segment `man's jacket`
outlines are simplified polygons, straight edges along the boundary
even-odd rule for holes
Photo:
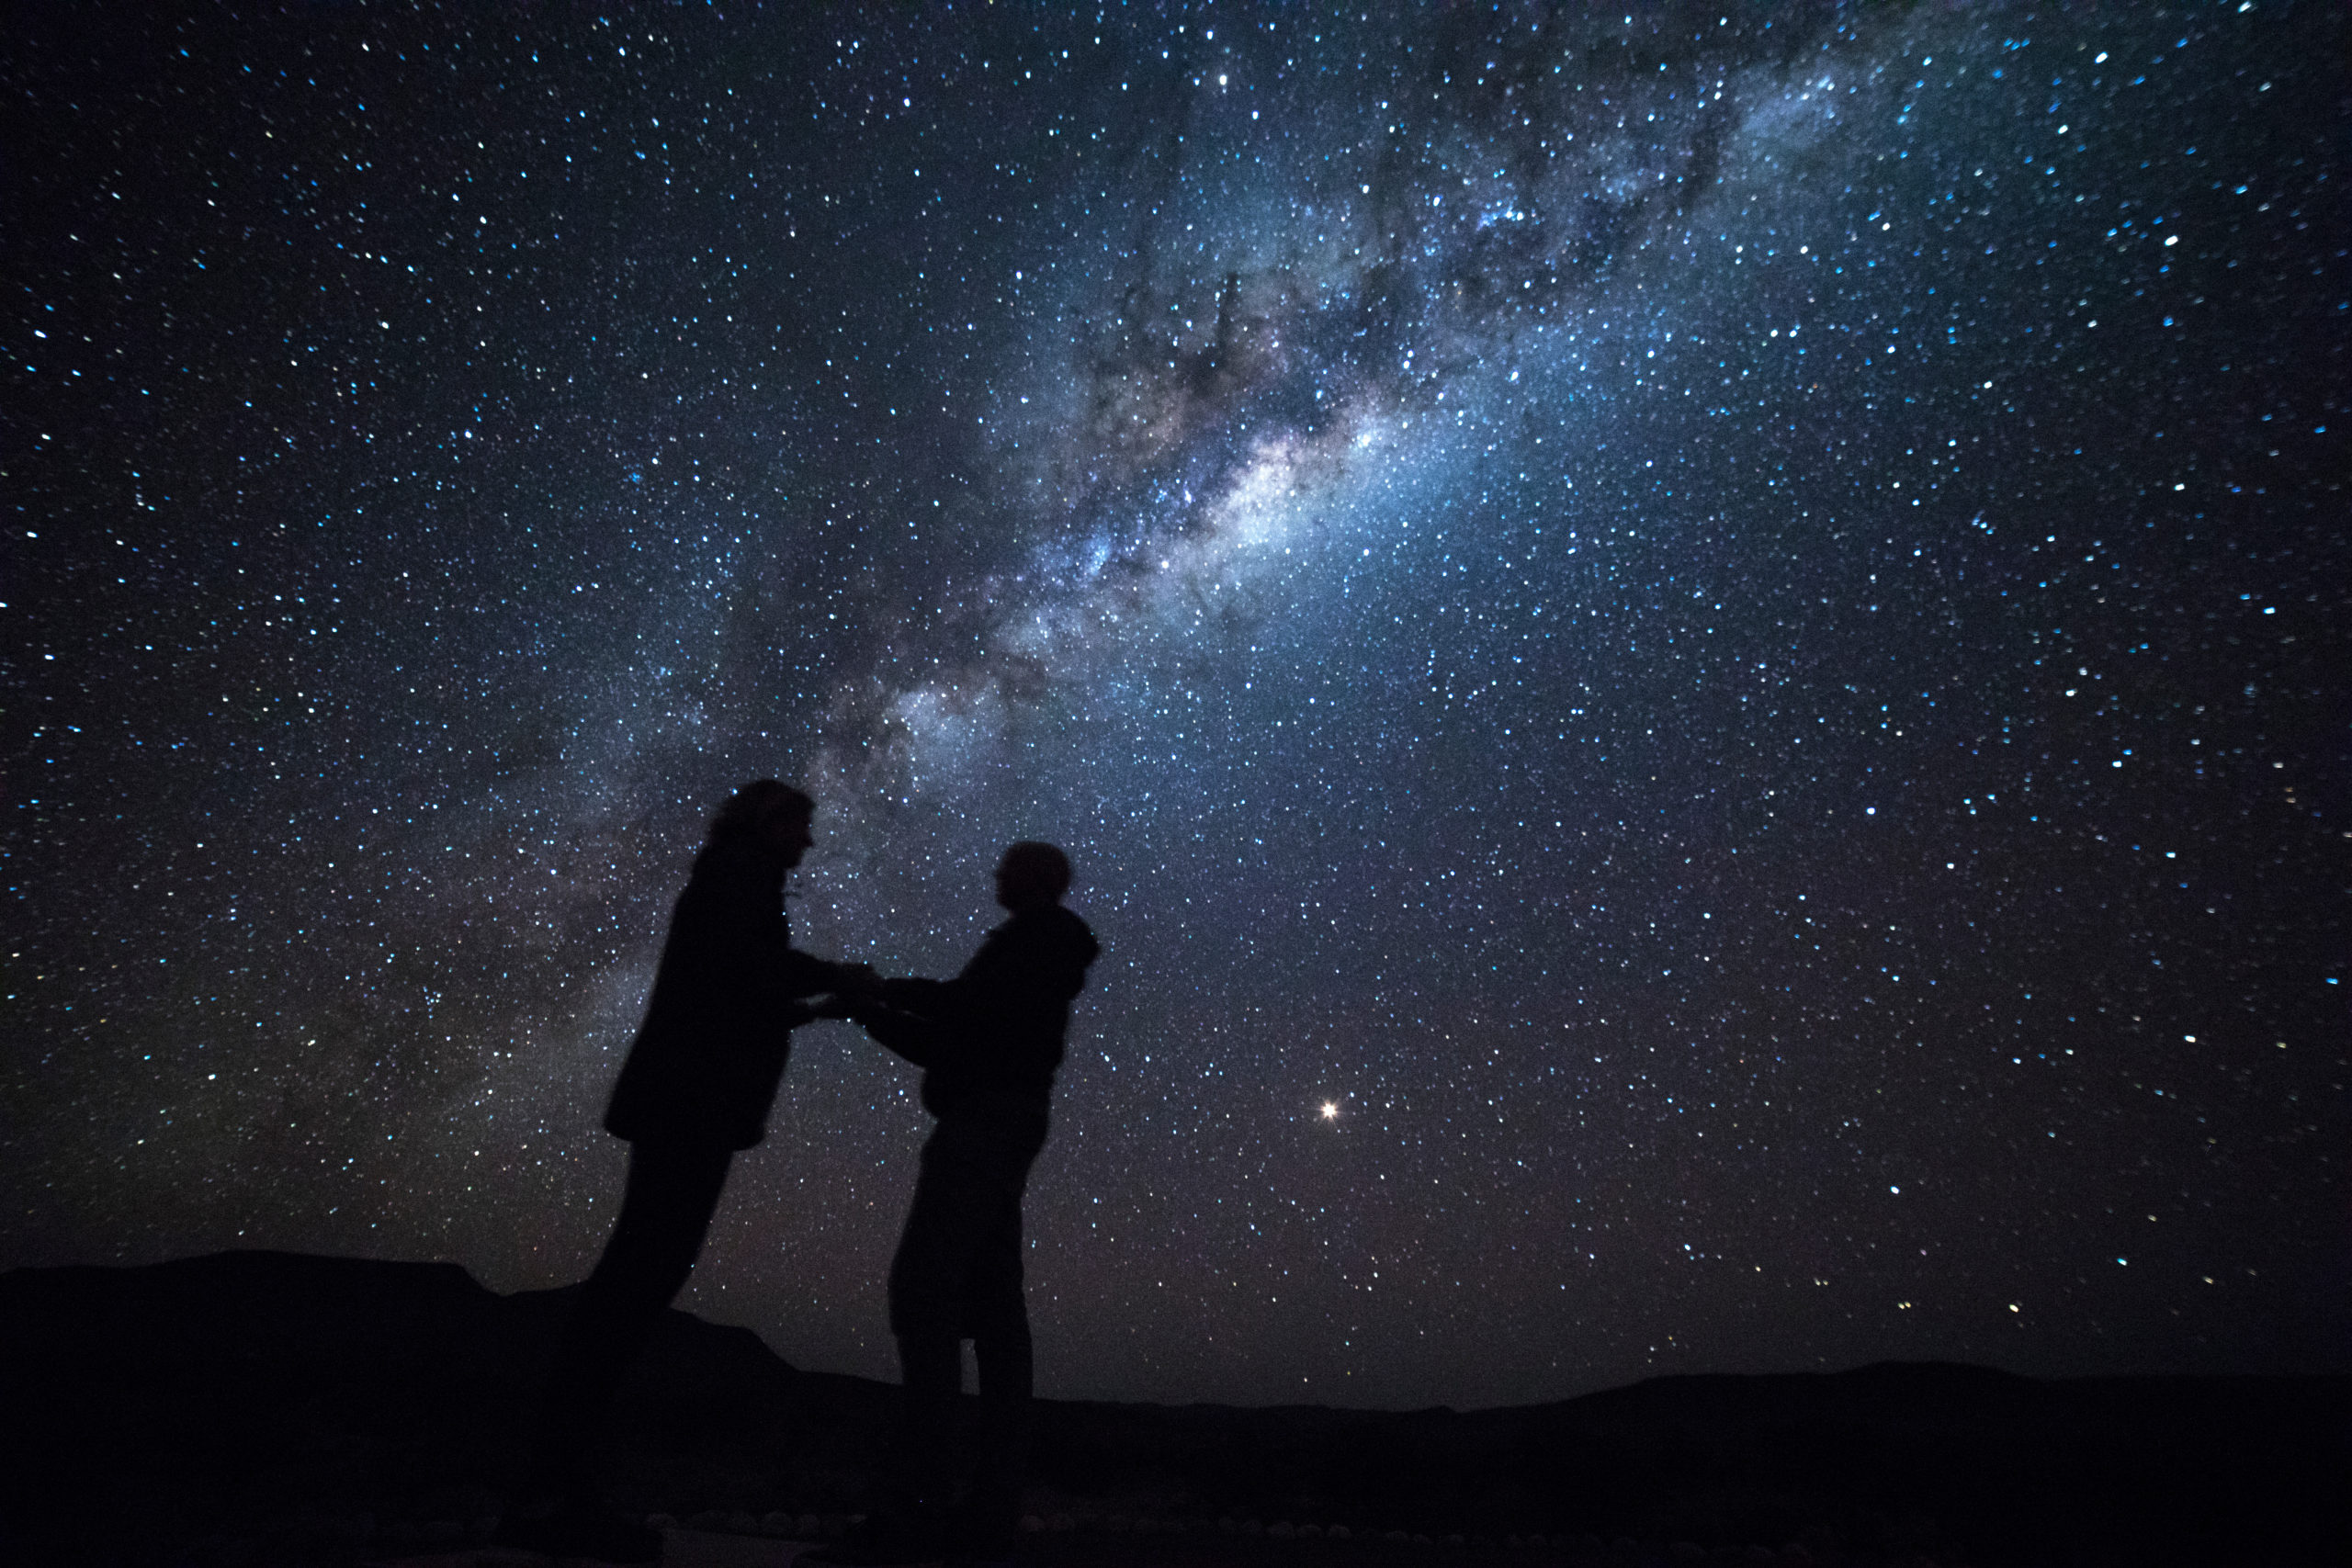
[[[1080,991],[1100,946],[1082,919],[1056,904],[1019,913],[992,931],[962,972],[948,981],[911,978],[886,982],[883,1007],[861,1009],[856,1015],[877,1041],[925,1069],[921,1096],[927,1110],[943,1118],[983,1097],[1033,1101],[1042,1110],[1049,1100],[1053,1075],[1062,1061],[1070,1000]]]

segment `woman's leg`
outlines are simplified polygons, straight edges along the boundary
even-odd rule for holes
[[[707,1145],[634,1145],[621,1211],[599,1263],[577,1294],[546,1382],[540,1408],[539,1481],[574,1502],[594,1501],[593,1456],[617,1384],[661,1315],[686,1281],[703,1244],[731,1162],[732,1151]]]

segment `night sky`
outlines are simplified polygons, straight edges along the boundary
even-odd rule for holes
[[[989,864],[1017,837],[1065,844],[1104,953],[1079,1006],[1029,1207],[1041,1390],[1060,1396],[1465,1406],[1559,1398],[1652,1375],[1954,1359],[2038,1373],[2342,1369],[2346,1340],[2347,410],[2344,8],[2222,6],[1095,6],[33,8],[0,45],[0,467],[7,803],[0,1263],[141,1262],[242,1246],[458,1261],[501,1291],[582,1277],[616,1211],[626,1152],[596,1124],[707,813],[742,779],[780,775],[821,803],[789,906],[800,945],[899,973],[952,973],[991,922]],[[910,1071],[845,1023],[803,1029],[766,1144],[741,1158],[684,1307],[755,1328],[796,1365],[892,1377],[882,1282],[926,1127]]]

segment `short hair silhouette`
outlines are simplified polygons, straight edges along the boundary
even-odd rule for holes
[[[805,818],[813,818],[816,803],[805,792],[773,779],[757,779],[739,788],[715,813],[709,829],[713,841],[752,833],[769,817],[779,810],[791,809]]]
[[[999,884],[1009,893],[1057,900],[1067,892],[1071,881],[1071,867],[1064,852],[1048,842],[1023,840],[1007,848],[998,868]]]
[[[920,1099],[937,1122],[922,1151],[916,1185],[888,1280],[888,1323],[899,1346],[902,1382],[900,1413],[882,1501],[831,1555],[834,1562],[880,1563],[1010,1559],[1022,1517],[1035,1351],[1025,1301],[1022,1212],[1030,1172],[1048,1136],[1054,1076],[1065,1058],[1070,1008],[1101,949],[1084,920],[1057,901],[1071,881],[1069,858],[1054,845],[1024,840],[1009,846],[996,866],[997,901],[1011,913],[953,979],[899,977],[848,995],[845,1008],[878,1042],[924,1069]],[[962,1340],[972,1342],[979,1394],[971,1490],[959,1503],[954,1496]]]

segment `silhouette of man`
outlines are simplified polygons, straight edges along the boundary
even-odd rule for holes
[[[903,1387],[894,1494],[884,1508],[820,1562],[897,1564],[948,1553],[950,1562],[999,1561],[1010,1555],[1017,1526],[1033,1379],[1032,1344],[1023,1286],[1021,1207],[1029,1171],[1046,1137],[1053,1077],[1063,1057],[1069,1007],[1100,948],[1085,922],[1059,903],[1071,880],[1068,858],[1054,845],[1026,841],[1010,846],[995,871],[996,901],[1011,913],[953,980],[884,980],[879,994],[846,992],[825,1010],[856,1018],[877,1041],[924,1069],[921,1098],[938,1123],[922,1151],[919,1179],[888,1280],[890,1324],[899,1348]],[[961,1340],[973,1340],[981,1403],[980,1451],[971,1496],[950,1517],[949,1419],[961,1384]]]
[[[735,1151],[760,1143],[787,1060],[791,1028],[818,1015],[799,998],[876,984],[869,967],[827,963],[791,948],[783,902],[784,879],[810,846],[814,802],[801,791],[764,778],[740,788],[718,810],[673,913],[644,1019],[611,1096],[604,1126],[632,1145],[622,1209],[601,1258],[577,1296],[541,1395],[534,1506],[507,1518],[501,1543],[605,1562],[658,1562],[660,1535],[602,1509],[594,1478],[593,1454],[618,1380],[688,1276],[700,1250]]]

